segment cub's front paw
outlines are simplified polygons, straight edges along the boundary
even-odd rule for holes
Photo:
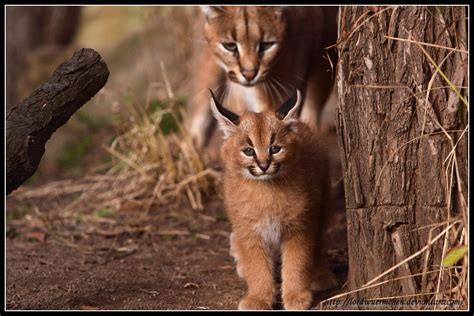
[[[283,295],[283,303],[285,310],[305,310],[310,308],[311,307],[312,299],[312,295],[311,291],[301,291],[299,292],[294,292]]]
[[[259,299],[247,297],[246,297],[240,301],[238,308],[240,310],[270,310],[272,309],[270,305],[264,301]]]

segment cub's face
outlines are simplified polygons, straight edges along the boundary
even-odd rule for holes
[[[211,108],[224,134],[225,140],[221,150],[222,158],[226,168],[226,172],[236,173],[253,180],[269,180],[280,176],[284,176],[291,172],[293,164],[297,163],[301,148],[302,133],[307,126],[296,119],[298,109],[301,103],[301,96],[298,90],[295,95],[282,104],[276,111],[266,111],[258,113],[246,112],[240,116],[230,111],[218,102],[211,90]]]
[[[245,86],[252,86],[266,79],[273,63],[282,45],[286,26],[282,7],[222,7],[208,6],[203,8],[207,17],[207,21],[205,25],[205,36],[211,48],[218,59],[218,63],[225,71],[230,80]]]
[[[281,121],[274,112],[264,112],[262,113],[247,113],[242,115],[239,123],[235,131],[226,141],[223,147],[222,156],[225,164],[229,167],[240,172],[245,178],[256,180],[269,180],[279,176],[285,175],[291,168],[292,164],[295,160],[298,146],[297,128],[298,122],[291,122]]]

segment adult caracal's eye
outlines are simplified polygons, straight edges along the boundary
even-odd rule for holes
[[[223,42],[225,43],[221,43],[224,48],[229,51],[234,53],[238,51],[237,44],[232,42]]]
[[[250,157],[255,155],[255,152],[253,148],[244,148],[246,149],[242,150],[245,155]]]
[[[262,42],[258,44],[258,50],[261,54],[262,53],[267,50],[271,48],[275,43],[276,42]]]

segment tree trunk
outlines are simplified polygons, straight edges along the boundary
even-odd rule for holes
[[[108,78],[109,72],[106,64],[98,53],[92,49],[81,49],[74,54],[72,58],[62,63],[55,71],[52,76],[28,97],[8,111],[6,117],[6,162],[7,194],[14,190],[35,172],[45,149],[45,143],[58,128],[67,122],[72,115],[104,86]]]
[[[392,281],[352,294],[350,298],[365,299],[397,297],[405,302],[385,301],[378,305],[371,305],[366,302],[355,301],[348,307],[355,309],[433,309],[434,305],[423,306],[411,303],[409,299],[429,299],[433,295],[419,295],[438,291],[438,280],[440,275],[439,292],[454,288],[456,280],[450,282],[450,272],[445,269],[440,273],[431,271],[439,270],[443,253],[457,245],[461,234],[467,235],[467,142],[467,107],[461,100],[467,98],[467,67],[466,7],[418,7],[414,6],[368,7],[341,7],[337,85],[340,104],[335,113],[344,177],[345,196],[347,212],[349,262],[348,291],[358,289],[388,269],[414,254],[428,244],[430,231],[432,240],[451,224],[455,225],[426,250],[371,284],[415,274],[419,275]],[[436,70],[435,66],[423,52],[422,48],[428,53],[461,94],[461,99]],[[440,47],[399,40],[399,39],[429,43]],[[456,143],[455,158],[449,155]],[[449,296],[437,294],[438,299]]]

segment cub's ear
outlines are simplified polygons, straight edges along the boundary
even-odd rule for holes
[[[225,13],[225,9],[221,6],[200,6],[201,10],[205,13],[207,19],[217,17]]]
[[[240,119],[238,115],[223,107],[218,101],[213,93],[211,89],[209,89],[211,96],[210,102],[212,111],[214,116],[217,120],[219,124],[220,129],[224,132],[224,139],[229,137],[236,129]]]
[[[278,117],[282,120],[287,121],[292,121],[297,120],[298,116],[298,110],[301,104],[301,94],[299,90],[297,89],[295,94],[291,97],[279,107],[276,111],[277,117]]]

